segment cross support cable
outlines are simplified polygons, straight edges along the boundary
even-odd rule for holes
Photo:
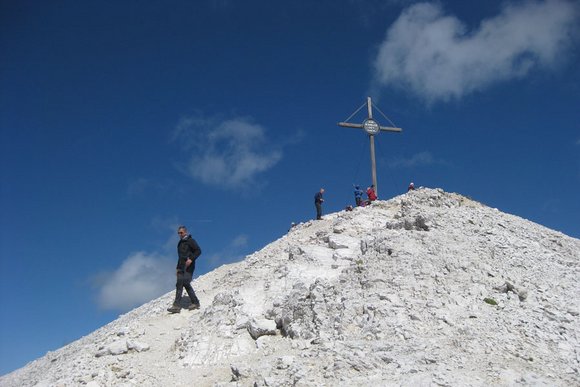
[[[370,151],[372,175],[372,181],[377,195],[378,197],[378,189],[376,167],[374,136],[381,131],[388,132],[402,132],[402,128],[394,127],[380,126],[378,122],[373,119],[372,102],[371,97],[367,97],[367,104],[368,118],[361,124],[357,124],[346,122],[339,122],[338,126],[351,128],[362,129],[369,135],[370,143]]]

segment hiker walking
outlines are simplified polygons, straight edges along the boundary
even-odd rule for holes
[[[316,193],[314,197],[314,201],[316,209],[316,219],[318,220],[322,219],[322,204],[324,201],[323,197],[323,193],[325,192],[324,188],[321,188],[319,192]]]
[[[191,285],[193,274],[195,267],[195,261],[201,254],[201,249],[197,243],[188,232],[186,226],[179,226],[178,233],[180,239],[177,246],[178,260],[176,270],[176,290],[175,299],[172,306],[166,310],[172,313],[179,313],[181,309],[181,300],[184,287],[192,303],[187,308],[191,310],[200,308],[200,302],[195,293]]]

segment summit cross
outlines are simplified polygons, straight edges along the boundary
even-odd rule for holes
[[[351,128],[364,129],[369,136],[370,142],[370,150],[372,174],[372,180],[375,191],[378,197],[378,191],[375,156],[374,136],[380,132],[378,131],[395,132],[402,132],[402,129],[397,127],[392,127],[380,126],[378,122],[373,117],[373,113],[372,109],[373,105],[371,97],[367,97],[367,102],[366,102],[368,113],[368,118],[364,120],[362,124],[355,124],[347,122],[354,115],[364,106],[364,104],[344,122],[339,122],[338,126]]]

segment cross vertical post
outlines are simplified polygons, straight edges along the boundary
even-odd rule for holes
[[[380,126],[378,122],[373,119],[372,102],[371,97],[367,97],[367,101],[366,101],[368,117],[362,124],[354,124],[347,122],[339,122],[337,126],[364,129],[369,136],[372,180],[377,196],[378,196],[378,189],[376,167],[375,150],[374,137],[379,131],[402,132],[402,128]],[[364,105],[353,114],[354,116]]]
[[[371,163],[371,167],[372,181],[376,195],[378,196],[378,187],[376,169],[375,149],[374,138],[374,134],[369,134],[370,146]],[[372,104],[371,97],[367,97],[367,101],[368,119],[373,119],[372,112]]]

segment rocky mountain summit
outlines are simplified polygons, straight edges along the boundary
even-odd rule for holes
[[[363,208],[326,215],[323,220],[303,223],[292,228],[286,235],[237,263],[226,265],[196,279],[193,284],[202,302],[202,309],[170,315],[165,311],[173,299],[173,291],[128,313],[100,329],[1,378],[0,386],[372,386],[479,386],[498,385],[565,386],[580,385],[580,241],[518,217],[504,213],[457,194],[424,188]]]

